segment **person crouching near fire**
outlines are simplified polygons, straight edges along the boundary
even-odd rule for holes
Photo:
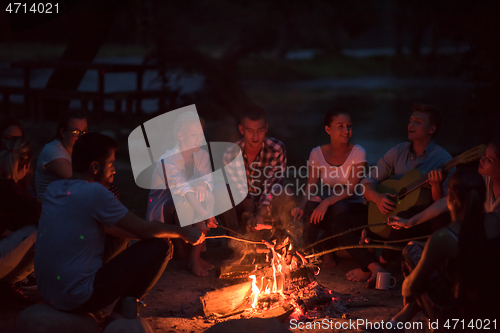
[[[172,249],[168,238],[180,238],[193,244],[200,244],[205,238],[198,229],[174,226],[155,221],[146,221],[130,212],[120,202],[108,189],[109,185],[113,180],[115,172],[115,152],[119,145],[112,139],[99,133],[89,133],[80,137],[74,146],[72,161],[73,174],[71,179],[56,180],[47,186],[39,224],[37,246],[35,257],[35,268],[37,275],[39,293],[47,303],[59,310],[75,312],[97,312],[119,299],[113,310],[116,315],[122,314],[122,299],[128,297],[143,299],[162,274],[171,256]],[[101,259],[105,249],[105,234],[126,238],[134,238],[140,240],[105,262]]]
[[[215,198],[212,192],[213,186],[212,182],[210,158],[208,152],[202,149],[204,121],[198,117],[196,113],[189,111],[181,114],[174,124],[174,135],[178,144],[171,150],[167,150],[165,154],[161,156],[157,163],[153,176],[150,194],[149,193],[147,216],[149,220],[157,220],[169,224],[180,224],[179,218],[191,221],[202,221],[189,226],[196,228],[205,234],[212,228],[217,227],[217,222],[213,216]],[[189,264],[193,273],[197,276],[206,276],[214,266],[201,258],[201,253],[205,244],[201,243],[191,249]]]

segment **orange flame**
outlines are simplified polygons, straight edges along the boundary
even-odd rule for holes
[[[277,293],[284,297],[284,290],[285,274],[283,270],[282,257],[272,249],[273,256],[271,262],[273,273],[273,279],[272,283],[264,283],[265,280],[263,276],[261,279],[261,288],[259,288],[257,284],[255,275],[251,275],[250,277],[252,280],[252,307],[256,308],[259,296],[262,294],[266,294]],[[264,289],[263,293],[261,289]]]

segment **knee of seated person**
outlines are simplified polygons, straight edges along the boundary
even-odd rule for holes
[[[409,255],[417,250],[417,248],[420,248],[420,245],[417,243],[413,241],[410,241],[404,248],[402,252],[402,254],[404,257],[408,257]]]
[[[26,236],[23,241],[27,241],[32,243],[33,245],[36,241],[38,231],[36,227],[33,225],[27,225],[29,226],[25,226],[18,230],[19,232],[23,232]]]
[[[162,256],[166,256],[170,254],[171,250],[171,243],[169,239],[163,238],[154,238],[146,241],[149,242],[156,252]]]
[[[345,200],[339,200],[341,201],[337,201],[332,207],[333,208],[336,215],[338,215],[345,214],[349,212],[351,208],[351,203],[350,203]]]

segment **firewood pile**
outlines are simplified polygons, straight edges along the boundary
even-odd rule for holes
[[[324,317],[341,317],[346,310],[338,295],[322,286],[315,281],[315,274],[319,274],[319,268],[314,264],[310,262],[298,251],[293,251],[293,246],[287,237],[278,244],[265,242],[269,250],[266,256],[266,262],[258,264],[245,264],[223,265],[220,270],[219,278],[227,279],[235,282],[244,281],[228,287],[209,292],[200,298],[205,316],[214,319],[228,318],[238,316],[237,318],[277,318],[283,321],[292,318],[305,320]]]

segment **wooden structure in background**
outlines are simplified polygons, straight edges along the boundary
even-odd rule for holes
[[[144,72],[148,70],[156,70],[157,66],[152,65],[132,64],[87,63],[69,62],[37,61],[39,62],[12,62],[9,67],[23,69],[23,87],[0,86],[0,93],[3,97],[2,114],[7,117],[10,113],[11,108],[10,95],[24,95],[25,116],[30,116],[36,119],[42,119],[44,102],[50,100],[64,101],[68,103],[73,100],[79,100],[83,110],[88,111],[90,101],[93,106],[93,111],[99,115],[104,112],[104,99],[111,99],[115,101],[114,113],[121,114],[124,110],[128,116],[133,113],[133,107],[135,103],[137,115],[142,113],[141,104],[142,99],[158,99],[160,112],[168,99],[170,105],[174,104],[179,93],[168,89],[152,90],[144,90],[143,83]],[[39,69],[62,69],[72,71],[93,70],[97,71],[96,91],[74,91],[54,89],[31,88],[31,71]],[[105,83],[105,76],[109,73],[136,73],[136,89],[132,91],[115,91],[106,93],[104,89]],[[125,110],[121,107],[125,101]]]

